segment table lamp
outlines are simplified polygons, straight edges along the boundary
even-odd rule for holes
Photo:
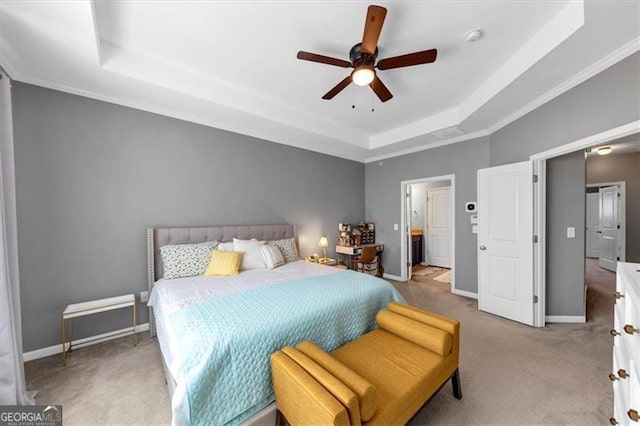
[[[322,246],[323,252],[323,257],[320,261],[321,263],[326,262],[327,262],[326,247],[328,247],[328,240],[326,234],[323,234],[321,238],[318,243],[321,248]]]

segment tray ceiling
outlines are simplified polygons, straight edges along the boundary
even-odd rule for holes
[[[350,86],[329,102],[320,97],[346,76],[349,70],[296,60],[298,49],[345,59],[352,45],[360,41],[368,2],[144,2],[122,1],[27,2],[3,0],[0,4],[0,64],[17,80],[58,89],[278,142],[365,162],[487,134],[639,49],[640,23],[640,2],[565,1],[379,2],[389,10],[378,45],[381,58],[437,47],[439,54],[436,63],[377,72],[395,97],[383,105],[368,87]],[[482,29],[483,38],[470,44],[462,36],[471,29]]]

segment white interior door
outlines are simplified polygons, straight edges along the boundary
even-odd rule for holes
[[[586,193],[586,223],[585,248],[586,256],[595,258],[599,257],[600,231],[599,206],[599,193]]]
[[[427,251],[426,260],[429,265],[451,268],[451,213],[450,188],[427,190]]]
[[[412,237],[411,233],[412,225],[412,188],[410,184],[406,185],[405,202],[406,203],[405,210],[405,228],[403,231],[405,234],[405,240],[406,250],[407,256],[405,265],[407,280],[411,280],[412,276]]]
[[[528,161],[478,170],[478,306],[481,310],[533,326],[534,315],[533,270],[533,163]]]
[[[600,229],[599,260],[599,266],[612,271],[616,271],[619,246],[619,229],[618,210],[619,190],[618,185],[600,188],[599,192],[599,215]]]

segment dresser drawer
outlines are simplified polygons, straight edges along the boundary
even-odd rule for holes
[[[614,395],[614,420],[621,425],[640,425],[638,417],[640,409],[640,264],[635,264],[619,262],[616,277],[616,302],[614,306],[614,321],[612,333],[614,337],[613,356],[613,368],[610,376],[612,380]]]
[[[632,365],[631,367],[632,371],[629,380],[629,398],[627,402],[627,418],[631,420],[629,417],[628,410],[634,410],[638,413],[640,413],[640,378],[637,373],[640,368],[639,362],[630,361]],[[640,424],[640,422],[636,421],[631,421],[630,424],[635,425]]]
[[[630,354],[632,359],[638,360],[640,355],[640,301],[637,296],[636,289],[631,286],[626,289],[625,298],[624,326],[623,324],[624,337],[627,341]]]

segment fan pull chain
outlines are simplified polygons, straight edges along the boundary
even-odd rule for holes
[[[374,107],[375,100],[372,92],[371,94],[371,112],[375,112],[375,108]]]
[[[351,87],[352,97],[352,109],[355,109],[356,105],[355,107],[355,91],[354,87]]]

